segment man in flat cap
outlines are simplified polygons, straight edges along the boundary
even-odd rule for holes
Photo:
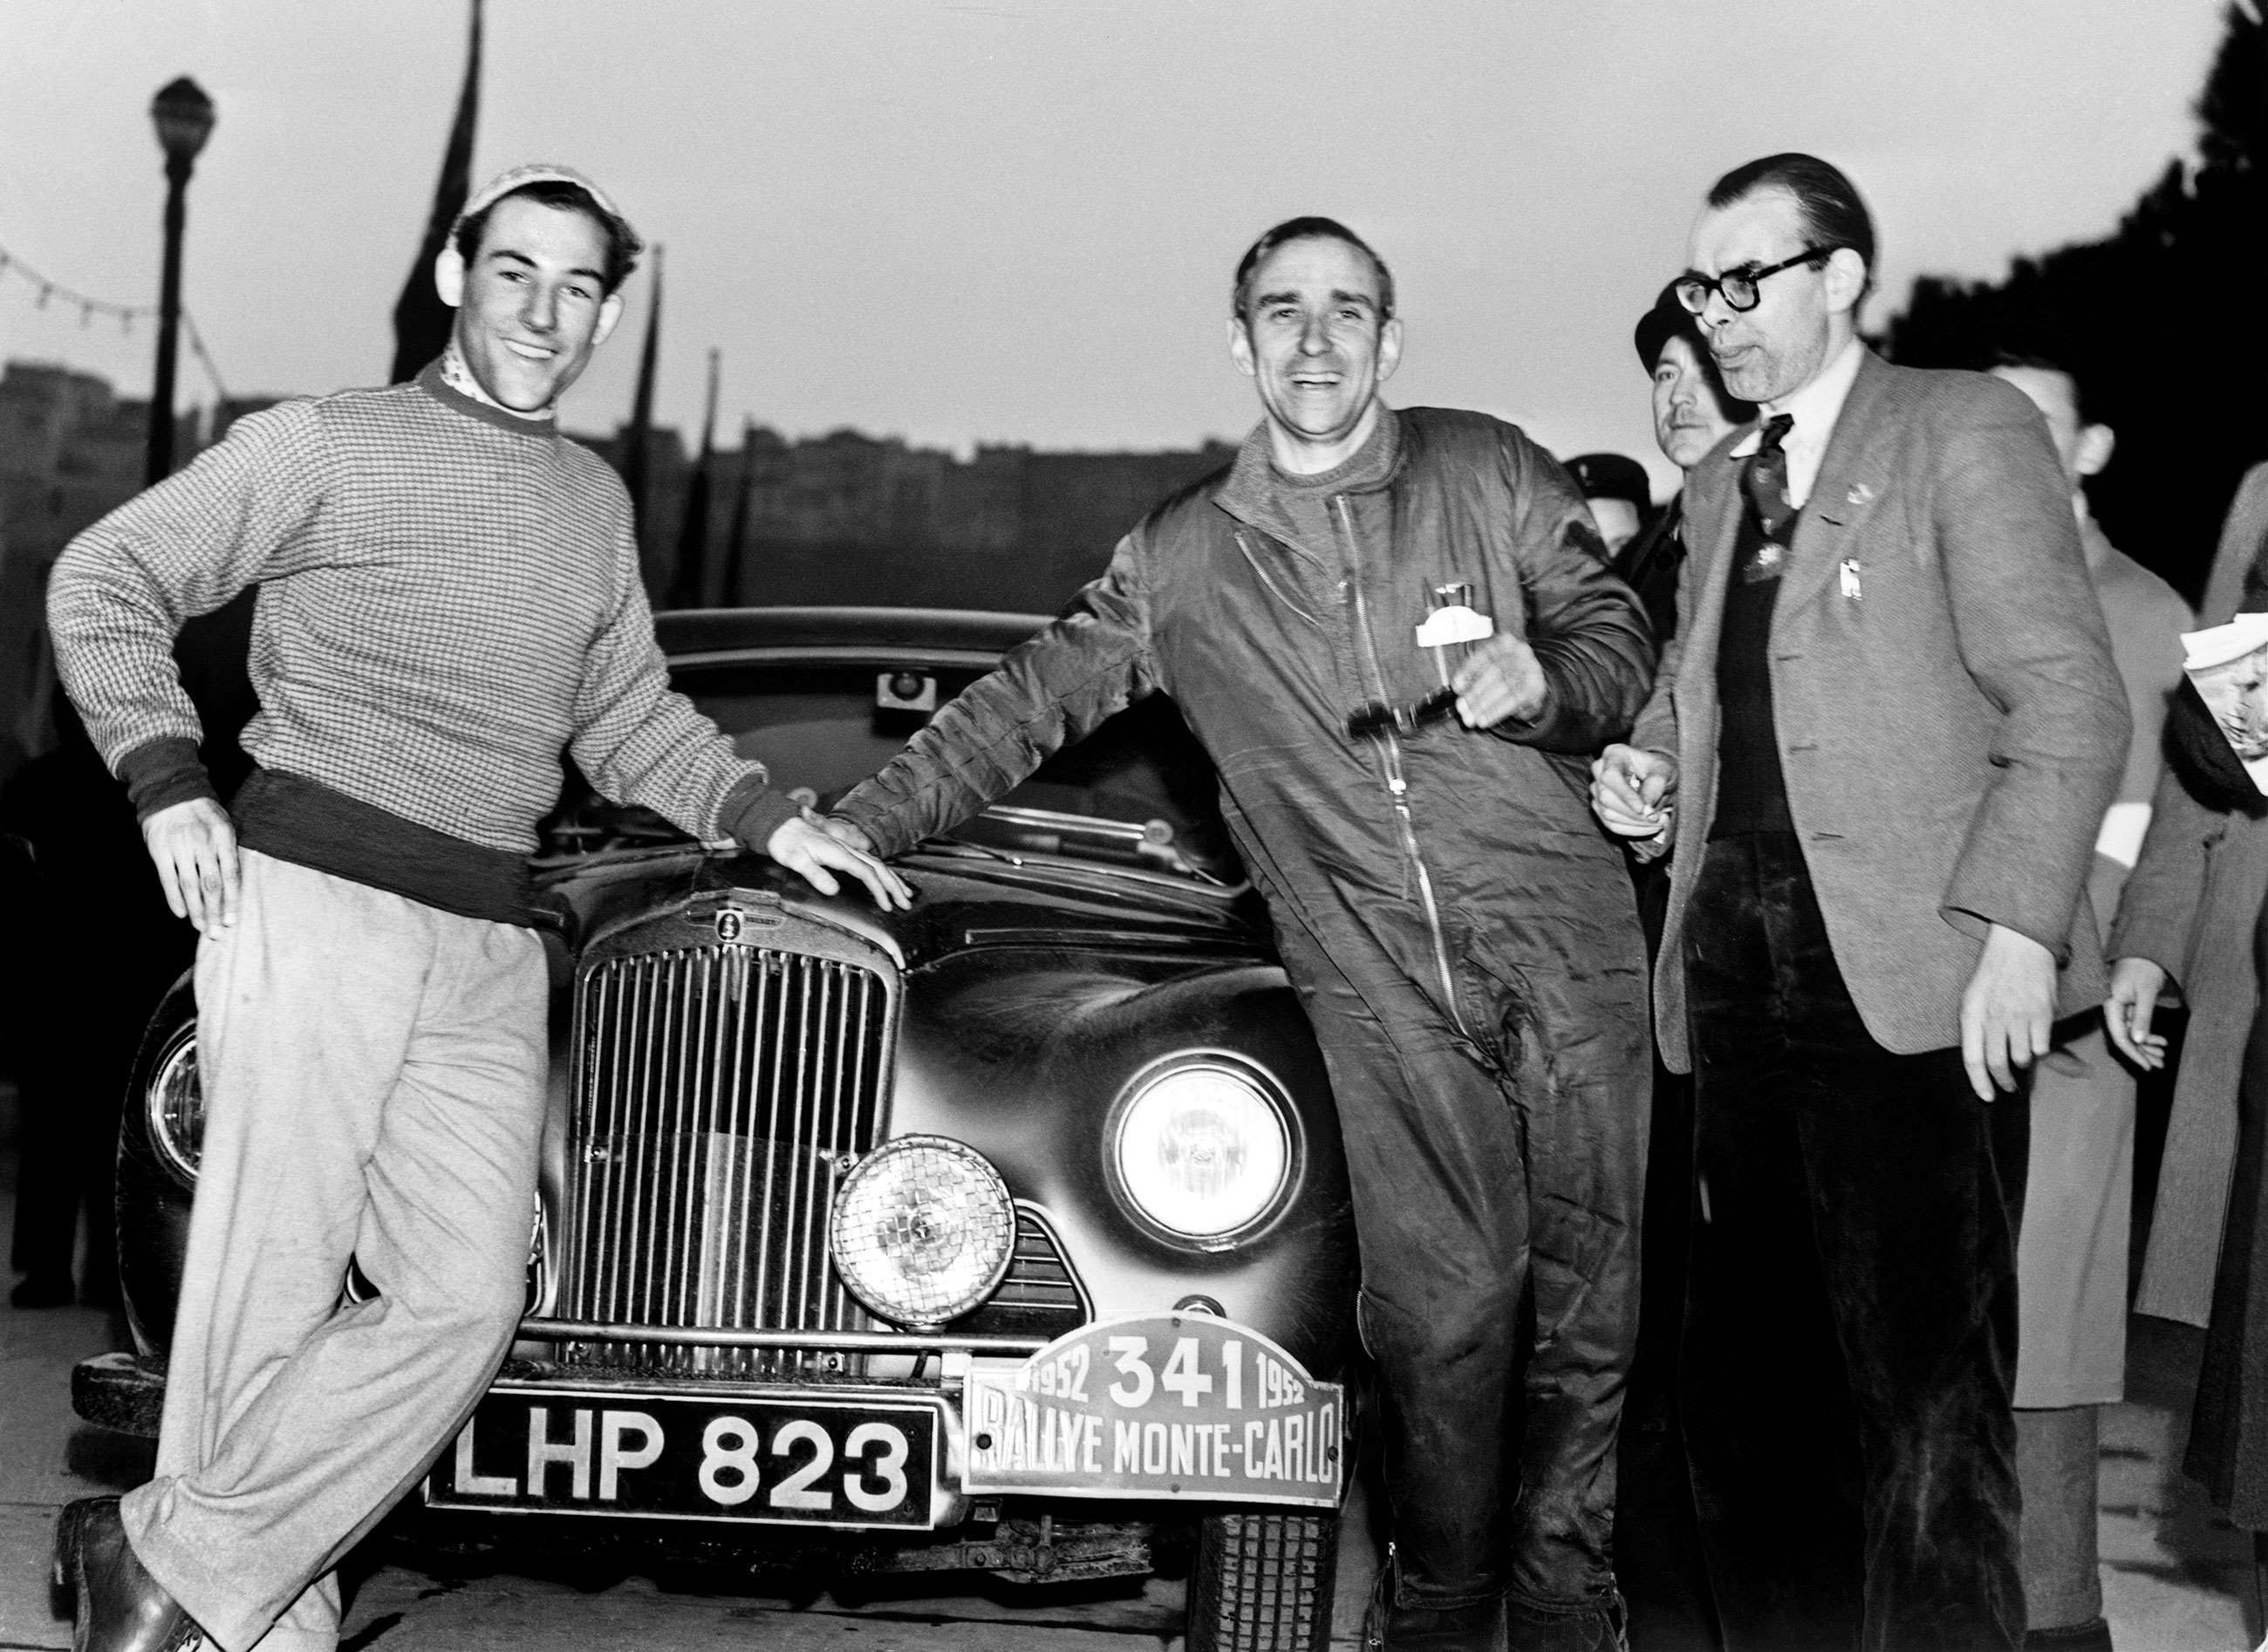
[[[1633,344],[1641,367],[1651,378],[1651,412],[1657,447],[1682,473],[1690,473],[1718,444],[1756,416],[1755,405],[1737,399],[1727,390],[1695,319],[1676,299],[1674,283],[1667,284],[1633,328]],[[1677,632],[1676,587],[1686,554],[1683,492],[1657,513],[1643,532],[1616,553],[1613,570],[1633,588],[1646,609],[1658,645],[1666,647]]]
[[[1618,1443],[1615,1566],[1630,1607],[1630,1640],[1644,1652],[1716,1645],[1675,1391],[1683,1319],[1693,1195],[1692,1081],[1664,1067],[1656,1050],[1643,1224],[1639,1325]],[[1632,341],[1640,366],[1651,378],[1651,414],[1657,447],[1681,474],[1691,472],[1718,444],[1755,417],[1755,407],[1728,393],[1693,316],[1677,302],[1673,282],[1636,324]],[[1617,552],[1611,568],[1637,594],[1660,645],[1667,647],[1678,632],[1677,586],[1687,554],[1683,494],[1673,496],[1638,537]],[[1631,871],[1650,957],[1657,951],[1668,910],[1668,863],[1633,859]]]
[[[629,498],[610,469],[556,430],[556,404],[615,324],[639,241],[601,190],[564,167],[508,172],[472,198],[435,270],[456,319],[446,352],[409,384],[288,402],[240,422],[225,442],[80,534],[55,569],[48,613],[63,679],[105,759],[128,786],[169,901],[200,929],[198,1061],[207,1113],[154,1479],[125,1496],[72,1503],[58,1531],[57,1568],[76,1594],[81,1652],[161,1652],[202,1634],[227,1652],[328,1652],[336,1643],[340,1598],[329,1568],[417,1479],[485,1391],[520,1317],[544,1105],[547,980],[525,862],[560,786],[563,748],[603,794],[650,806],[703,839],[731,834],[834,892],[832,869],[858,878],[886,907],[907,898],[895,874],[821,833],[668,684],[640,583]],[[259,586],[250,663],[261,708],[243,739],[257,767],[225,811],[196,756],[200,730],[169,651],[181,622]],[[350,1258],[378,1288],[365,1301],[339,1302]]]

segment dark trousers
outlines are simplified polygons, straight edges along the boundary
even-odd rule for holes
[[[2024,1630],[2012,1391],[2016,1347],[2015,1249],[2027,1151],[2028,1106],[2021,1094],[1981,1104],[1969,1088],[1957,1050],[1895,1055],[1870,1039],[1843,982],[1795,837],[1760,833],[1710,842],[1688,914],[1685,958],[1695,1060],[1697,1199],[1681,1384],[1704,1546],[1727,1648],[1921,1652],[2018,1648]]]
[[[1652,1107],[1643,1219],[1639,1327],[1620,1426],[1615,1525],[1615,1570],[1626,1605],[1626,1632],[1631,1652],[1717,1652],[1719,1641],[1700,1546],[1683,1426],[1678,1413],[1677,1376],[1683,1340],[1694,1186],[1692,1081],[1663,1067],[1657,1055],[1653,1062]],[[1658,954],[1667,905],[1668,863],[1633,865],[1632,875],[1650,958]]]
[[[1466,1040],[1397,959],[1343,936],[1329,946],[1285,923],[1278,941],[1325,1057],[1341,1123],[1362,1266],[1359,1324],[1381,1377],[1382,1449],[1400,1606],[1452,1607],[1506,1595],[1517,1605],[1556,1615],[1597,1612],[1611,1596],[1616,1425],[1637,1325],[1638,1237],[1645,1162],[1644,979],[1635,969],[1587,980],[1502,973],[1468,953],[1458,972],[1459,1012],[1474,1039]],[[1577,998],[1617,995],[1627,1040],[1575,1039]]]

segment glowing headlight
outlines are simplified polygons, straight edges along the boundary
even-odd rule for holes
[[[169,1167],[186,1181],[195,1182],[201,1158],[204,1111],[197,1066],[195,1026],[193,1023],[175,1033],[162,1052],[145,1095],[149,1136]]]
[[[1197,1061],[1175,1064],[1138,1078],[1115,1111],[1114,1134],[1107,1148],[1117,1187],[1139,1214],[1169,1236],[1207,1245],[1223,1243],[1272,1213],[1290,1178],[1295,1156],[1292,1127],[1277,1101],[1253,1076],[1225,1063]]]
[[[960,1142],[937,1136],[914,1135],[890,1142],[860,1162],[845,1178],[831,1212],[828,1239],[835,1266],[850,1292],[872,1311],[896,1324],[917,1328],[940,1325],[982,1303],[1001,1282],[1012,1255],[1016,1223],[1011,1196],[998,1172],[981,1155]]]

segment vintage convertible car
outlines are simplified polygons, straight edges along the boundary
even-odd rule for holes
[[[420,1525],[541,1534],[546,1546],[636,1542],[809,1575],[966,1569],[1033,1583],[1139,1574],[1178,1555],[1189,1563],[1192,1648],[1325,1646],[1348,1452],[1355,1253],[1339,1139],[1319,1056],[1214,811],[1211,769],[1167,702],[1126,711],[976,821],[903,857],[913,909],[886,917],[858,892],[825,899],[768,863],[571,789],[538,862],[555,980],[550,1110],[521,1335],[495,1385],[425,1482]],[[879,767],[927,716],[1042,622],[1032,617],[873,608],[666,613],[658,627],[677,683],[781,783],[822,804]],[[183,979],[147,1034],[126,1112],[118,1180],[122,1274],[136,1347],[81,1364],[73,1399],[89,1421],[154,1434],[202,1130],[190,985]],[[350,1269],[343,1293],[383,1291]]]

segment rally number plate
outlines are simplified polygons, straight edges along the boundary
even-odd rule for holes
[[[1098,1322],[1061,1338],[1025,1362],[977,1362],[968,1385],[968,1491],[1042,1492],[1055,1495],[1258,1502],[1332,1508],[1339,1501],[1344,1472],[1344,1395],[1341,1385],[1313,1380],[1293,1358],[1262,1334],[1228,1321],[1201,1315],[1151,1315]]]
[[[932,1407],[515,1388],[493,1388],[425,1482],[431,1506],[495,1512],[836,1526],[932,1527],[936,1480],[937,1415]]]

